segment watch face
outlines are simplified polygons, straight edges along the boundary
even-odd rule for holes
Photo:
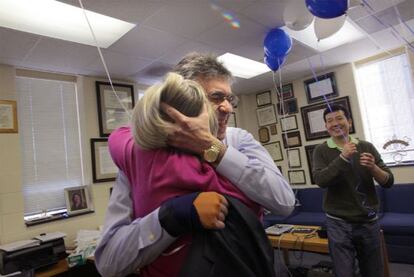
[[[209,149],[205,151],[204,158],[207,162],[212,162],[216,161],[216,160],[218,156],[219,152],[213,150],[213,149]]]

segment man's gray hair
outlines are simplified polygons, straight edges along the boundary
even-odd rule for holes
[[[144,149],[153,149],[166,147],[167,135],[173,126],[171,118],[161,110],[160,105],[161,102],[168,104],[186,116],[191,117],[197,117],[203,110],[206,105],[209,116],[210,130],[213,135],[217,135],[218,125],[215,113],[208,100],[201,85],[194,81],[190,80],[186,80],[181,76],[175,73],[169,73],[163,83],[152,86],[145,91],[144,95],[138,102],[134,108],[132,118],[132,126],[134,139],[136,143]]]
[[[203,54],[195,52],[192,52],[183,57],[183,59],[173,68],[172,72],[179,74],[185,78],[185,79],[196,80],[196,81],[214,79],[223,79],[231,82],[233,81],[233,77],[231,73],[222,63],[217,60],[217,56],[210,54]]]

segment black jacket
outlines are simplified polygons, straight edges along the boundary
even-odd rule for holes
[[[206,276],[217,277],[226,276],[251,277],[255,276],[260,277],[271,277],[275,276],[273,264],[273,250],[262,225],[254,213],[237,199],[227,196],[226,197],[229,202],[228,214],[225,221],[226,227],[221,230],[206,230],[198,232],[193,235],[192,244],[182,270],[180,276],[185,277],[195,276],[199,277]]]

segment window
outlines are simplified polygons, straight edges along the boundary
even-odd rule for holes
[[[362,118],[365,136],[367,140],[373,143],[382,156],[384,162],[391,165],[396,164],[414,164],[414,96],[411,67],[406,54],[399,55],[390,57],[367,64],[363,64],[357,67],[357,73],[358,95]],[[408,145],[402,142],[408,142]],[[386,143],[390,141],[394,143]]]
[[[22,180],[25,208],[25,216],[59,210],[66,209],[64,188],[81,185],[83,178],[78,112],[76,84],[71,82],[21,77],[16,77],[16,90],[18,98],[18,108],[22,164]]]

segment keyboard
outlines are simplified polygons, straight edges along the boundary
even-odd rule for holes
[[[267,234],[274,235],[280,235],[284,233],[289,232],[293,229],[294,226],[293,225],[285,224],[275,224],[265,229],[265,231]]]

